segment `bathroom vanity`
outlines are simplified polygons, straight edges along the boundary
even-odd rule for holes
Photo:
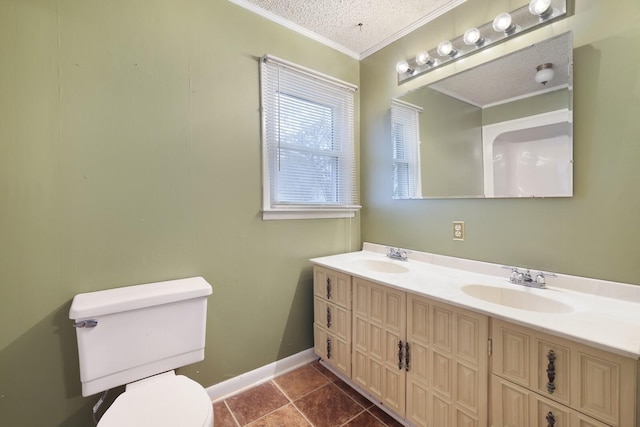
[[[386,258],[384,246],[365,243],[363,251],[314,259],[314,322],[315,349],[323,364],[380,407],[408,425],[425,426],[529,426],[570,427],[635,426],[639,423],[640,287],[563,275],[548,279],[547,289],[535,289],[510,283],[507,272],[498,265],[410,251],[408,262]]]

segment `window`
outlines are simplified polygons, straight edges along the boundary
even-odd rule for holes
[[[421,184],[420,159],[419,114],[423,108],[397,100],[393,100],[391,110],[391,124],[393,155],[393,197],[398,199],[417,198],[422,197]]]
[[[358,201],[354,144],[354,86],[295,65],[271,56],[264,56],[261,60],[262,142],[263,150],[263,219],[352,217],[358,208]]]

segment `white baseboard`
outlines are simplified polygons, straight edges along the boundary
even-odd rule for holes
[[[269,381],[276,377],[298,368],[319,358],[314,352],[314,348],[311,348],[288,357],[222,382],[209,387],[206,390],[213,403],[220,401],[239,393],[247,389]]]

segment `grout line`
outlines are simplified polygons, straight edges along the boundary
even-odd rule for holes
[[[293,401],[291,404],[302,417],[308,422],[311,427],[315,427],[314,425],[306,416],[295,404]]]
[[[354,420],[365,412],[367,412],[367,409],[363,409],[363,410],[356,414],[356,415],[349,419],[339,426],[340,427],[342,427],[346,425],[352,421]]]
[[[224,403],[224,404],[227,409],[232,417],[233,421],[235,422],[236,426],[240,427],[240,424],[237,419],[235,415],[229,406],[226,400],[222,402]],[[214,422],[215,424],[215,421]]]

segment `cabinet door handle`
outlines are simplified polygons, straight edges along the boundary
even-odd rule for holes
[[[400,340],[398,344],[398,369],[402,369],[403,361],[403,342]]]
[[[327,299],[330,300],[331,298],[331,279],[328,277],[327,276],[326,283],[326,287]]]
[[[327,308],[327,328],[331,328],[331,310],[329,306]]]
[[[547,417],[546,415],[547,424],[548,422],[547,427],[554,427],[556,422],[555,418],[552,412],[548,412]]]
[[[549,394],[553,394],[556,388],[554,383],[555,379],[555,364],[556,356],[554,351],[550,350],[547,355],[548,362],[547,371],[546,369],[548,381],[546,385],[547,390]]]
[[[330,338],[327,338],[327,359],[331,359],[331,342]]]
[[[405,370],[408,372],[410,369],[410,345],[407,341],[405,344]]]

